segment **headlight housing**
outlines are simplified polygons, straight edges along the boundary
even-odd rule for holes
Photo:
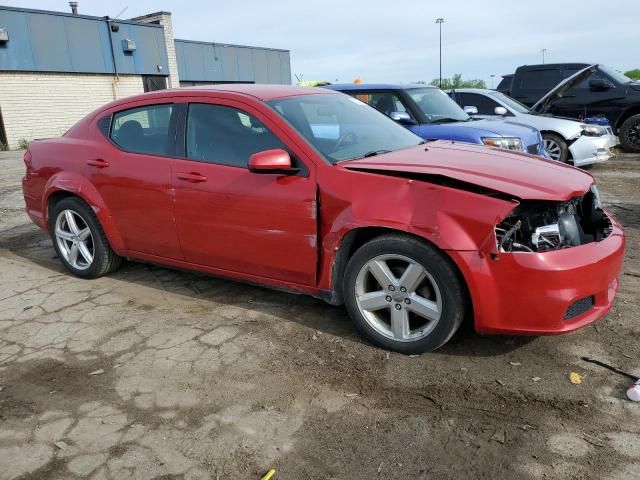
[[[597,137],[605,135],[607,132],[606,128],[598,125],[586,124],[581,124],[580,126],[582,130],[582,135],[586,136]]]
[[[520,138],[514,137],[483,137],[482,141],[484,145],[496,147],[505,149],[523,151],[523,144]]]

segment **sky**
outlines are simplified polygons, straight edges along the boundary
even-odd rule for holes
[[[635,0],[621,0],[609,3],[598,0],[570,0],[506,1],[498,0],[443,2],[408,0],[324,0],[320,2],[279,0],[191,1],[161,0],[79,0],[79,14],[116,17],[126,7],[120,18],[125,19],[161,10],[171,11],[175,38],[287,49],[291,51],[291,72],[306,80],[351,82],[358,77],[365,82],[399,82],[430,81],[439,75],[439,31],[435,19],[442,16],[442,73],[444,78],[458,72],[468,79],[478,78],[497,85],[502,74],[512,73],[518,65],[542,63],[542,49],[547,49],[546,62],[590,62],[607,64],[622,71],[640,67],[640,11]],[[48,10],[69,11],[68,0],[0,0],[5,5]]]

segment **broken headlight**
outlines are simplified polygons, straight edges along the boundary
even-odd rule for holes
[[[572,247],[602,240],[611,232],[611,224],[601,208],[599,193],[593,185],[590,190],[583,197],[577,197],[565,202],[539,201],[524,201],[517,207],[495,228],[498,250],[502,252],[540,252]]]

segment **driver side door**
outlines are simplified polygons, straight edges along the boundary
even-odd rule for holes
[[[245,278],[266,279],[309,286],[315,284],[317,261],[317,211],[315,170],[312,163],[302,161],[303,153],[283,140],[284,134],[261,113],[243,103],[222,99],[211,102],[211,98],[205,98],[202,103],[190,103],[186,108],[186,118],[183,135],[178,135],[184,139],[182,158],[174,161],[173,181],[176,219],[181,246],[187,262],[216,270],[241,274]],[[290,152],[293,166],[299,168],[297,175],[251,173],[247,166],[251,154],[278,147]]]

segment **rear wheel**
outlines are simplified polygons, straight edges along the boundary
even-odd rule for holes
[[[547,152],[552,159],[561,162],[566,163],[568,159],[568,148],[567,144],[563,138],[557,135],[549,133],[543,133],[542,135],[544,147]]]
[[[347,309],[358,330],[371,341],[381,347],[409,354],[425,352],[435,350],[447,342],[459,327],[465,315],[467,304],[463,286],[450,260],[441,252],[415,238],[397,235],[390,235],[374,239],[363,246],[353,255],[346,268],[343,289]]]
[[[619,136],[622,148],[627,152],[634,153],[640,153],[640,114],[632,116],[623,122],[619,130]]]
[[[55,249],[64,266],[72,273],[80,277],[95,278],[106,274],[118,268],[122,259],[113,252],[103,231],[92,209],[82,199],[75,197],[66,197],[51,207],[49,226]]]

